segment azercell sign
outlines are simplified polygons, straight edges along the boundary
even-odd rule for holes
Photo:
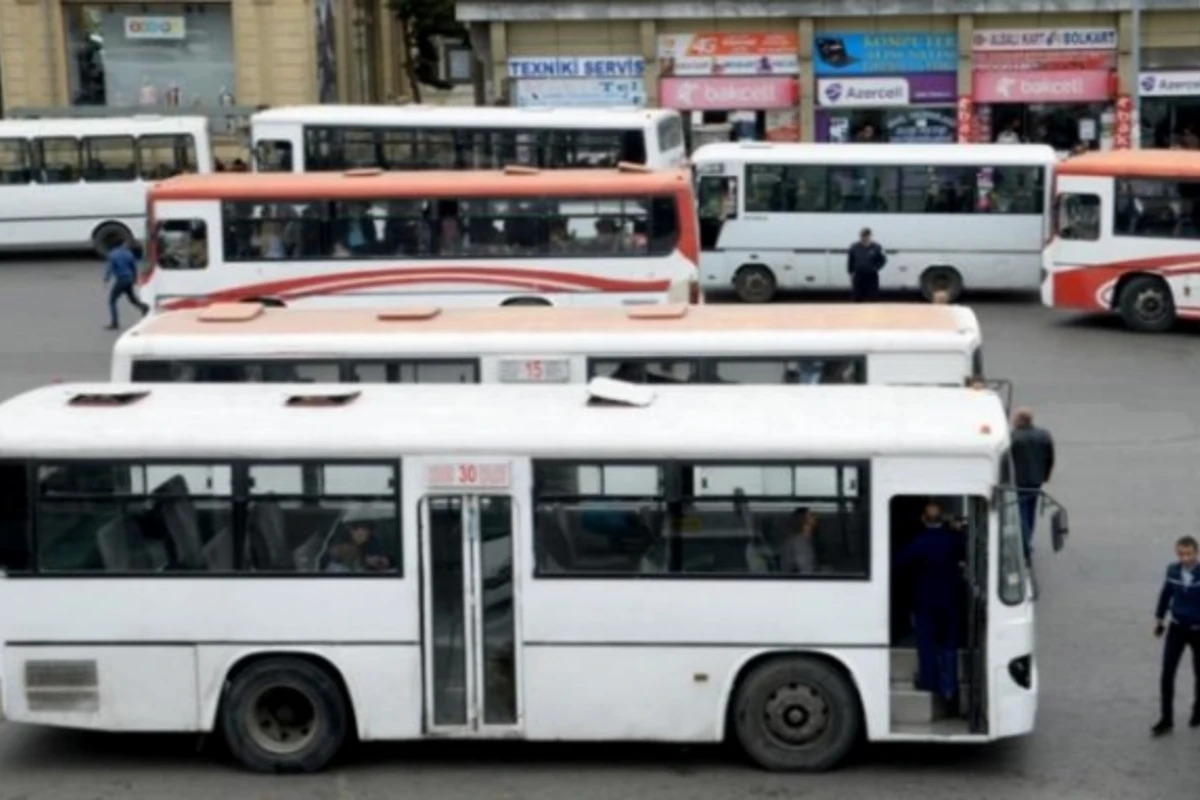
[[[883,77],[879,78],[845,79],[820,79],[817,83],[818,103],[824,107],[878,107],[905,106],[909,104],[909,90],[908,83],[903,77]]]
[[[1141,97],[1200,96],[1200,71],[1180,71],[1176,72],[1142,72],[1139,79],[1139,91]]]

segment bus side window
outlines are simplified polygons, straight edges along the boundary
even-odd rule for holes
[[[160,180],[184,173],[192,173],[197,171],[197,160],[194,136],[185,135],[154,135],[139,137],[138,142],[138,167],[141,178],[148,181]]]
[[[209,262],[207,232],[207,225],[201,218],[190,220],[165,220],[158,223],[155,231],[158,257],[158,266],[164,269],[183,270],[194,270],[207,268]]]
[[[1100,217],[1101,199],[1095,194],[1063,194],[1058,197],[1057,224],[1060,238],[1073,241],[1097,241],[1100,235]],[[1137,221],[1134,213],[1127,214],[1127,219],[1122,219],[1122,210],[1118,208],[1115,229],[1121,232],[1132,232]]]
[[[698,197],[700,229],[702,250],[710,251],[716,249],[724,221],[737,219],[737,177],[702,175],[699,180]]]
[[[16,138],[0,139],[0,183],[7,185],[16,185],[27,184],[31,182],[31,162],[28,142],[24,139]]]
[[[35,139],[37,157],[37,182],[45,184],[75,183],[81,179],[81,152],[79,140],[71,136]]]
[[[293,152],[291,142],[284,140],[264,140],[257,143],[254,150],[255,168],[256,172],[293,172]]]
[[[131,136],[97,136],[84,138],[83,143],[85,158],[84,179],[90,182],[126,182],[134,180],[137,175],[137,158],[135,146],[135,139]]]
[[[0,570],[12,572],[23,572],[30,568],[29,472],[25,463],[15,462],[0,463]]]

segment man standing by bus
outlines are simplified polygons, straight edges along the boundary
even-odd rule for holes
[[[1192,711],[1189,727],[1200,727],[1200,564],[1197,559],[1197,540],[1190,536],[1184,536],[1176,542],[1177,562],[1169,565],[1156,608],[1154,633],[1156,637],[1165,637],[1160,687],[1161,697],[1161,717],[1152,729],[1153,736],[1161,736],[1173,730],[1174,694],[1176,675],[1184,650],[1191,647],[1195,685]]]
[[[137,258],[134,253],[130,241],[127,238],[109,252],[104,282],[112,281],[108,298],[110,317],[109,331],[119,329],[119,320],[116,302],[123,296],[141,310],[143,317],[148,313],[150,307],[138,298],[135,287],[138,274]]]
[[[877,299],[879,292],[879,273],[888,262],[881,246],[872,239],[872,232],[868,227],[861,230],[859,241],[849,247],[847,264],[850,277],[854,302],[869,302]]]
[[[1031,557],[1034,532],[1042,486],[1050,480],[1055,463],[1055,449],[1053,439],[1048,431],[1033,424],[1033,411],[1028,408],[1021,408],[1014,414],[1011,438],[1011,448],[1026,557],[1028,561]]]

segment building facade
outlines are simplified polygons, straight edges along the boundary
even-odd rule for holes
[[[686,112],[693,144],[711,137],[774,140],[932,142],[975,141],[1040,141],[1062,150],[1135,147],[1139,137],[1145,146],[1200,145],[1200,4],[1174,0],[1142,0],[1139,71],[1134,61],[1134,21],[1126,0],[965,0],[955,3],[914,0],[774,1],[741,3],[620,0],[510,3],[460,0],[458,18],[484,31],[479,53],[494,101],[525,105],[588,104],[665,106]],[[1141,98],[1140,126],[1135,118],[1136,98]]]

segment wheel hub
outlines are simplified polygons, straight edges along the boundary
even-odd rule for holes
[[[768,732],[780,743],[791,746],[803,746],[816,740],[828,729],[830,710],[828,702],[818,690],[811,686],[796,683],[780,687],[769,696],[764,706],[764,719]]]
[[[294,754],[306,748],[313,740],[319,727],[318,705],[307,693],[297,688],[282,686],[263,689],[246,707],[246,729],[254,743],[265,750],[280,755]]]
[[[1139,294],[1136,299],[1135,306],[1140,316],[1149,319],[1155,319],[1161,316],[1165,311],[1165,304],[1162,297],[1158,292],[1151,290],[1147,290]]]

